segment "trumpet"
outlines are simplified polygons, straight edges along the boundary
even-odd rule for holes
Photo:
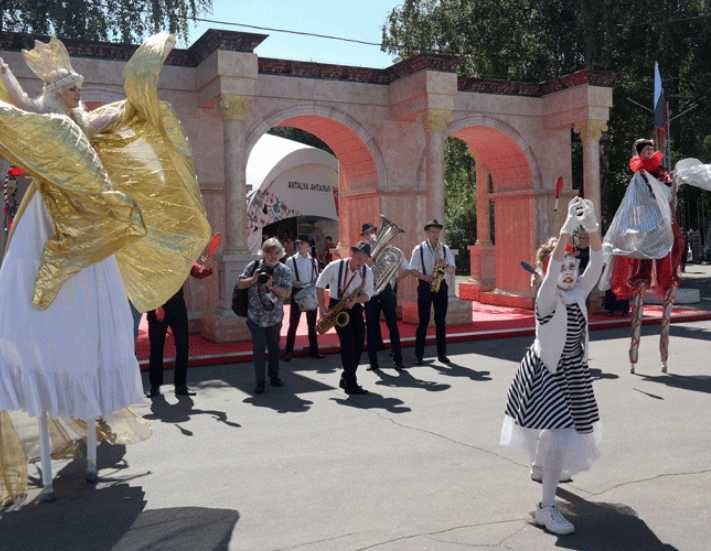
[[[340,302],[330,309],[328,313],[317,320],[316,329],[319,334],[324,334],[335,326],[340,327],[346,326],[350,320],[350,314],[347,307],[350,306],[350,302],[362,293],[363,287],[362,285],[340,301]]]

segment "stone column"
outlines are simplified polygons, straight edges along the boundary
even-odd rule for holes
[[[236,317],[231,309],[232,292],[240,273],[252,258],[247,248],[246,179],[246,167],[248,154],[245,141],[246,133],[245,122],[248,116],[251,97],[232,94],[227,94],[220,97],[219,106],[223,116],[225,223],[225,241],[224,252],[218,260],[219,294],[215,309],[202,318],[201,334],[206,338],[215,342],[228,342],[249,340],[250,335],[244,319]]]
[[[489,171],[482,162],[476,161],[476,204],[477,226],[477,236],[476,245],[487,246],[491,245],[489,221],[489,196],[488,189]]]
[[[575,124],[575,131],[579,133],[581,138],[583,149],[584,185],[584,192],[585,198],[592,200],[599,217],[601,212],[600,183],[600,138],[603,132],[607,130],[607,121],[592,119],[589,119]]]
[[[480,300],[480,292],[492,291],[496,287],[495,266],[495,250],[491,240],[489,220],[489,192],[488,185],[490,172],[482,162],[476,161],[476,201],[477,223],[477,239],[475,245],[469,246],[470,256],[470,281],[460,284],[460,297],[469,300]]]
[[[443,163],[445,142],[446,138],[445,132],[452,119],[452,112],[448,109],[439,109],[431,108],[423,113],[422,118],[426,136],[426,183],[428,194],[428,203],[427,214],[428,218],[435,218],[443,222],[444,216],[444,167]]]
[[[435,218],[444,223],[444,169],[443,162],[446,131],[452,119],[452,112],[448,109],[430,108],[422,114],[422,121],[426,136],[426,182],[428,199],[427,204],[427,218]],[[449,288],[449,304],[447,316],[447,323],[452,325],[470,323],[472,319],[472,306],[470,302],[459,300],[456,295],[456,281],[454,276],[449,276],[447,280]],[[411,297],[406,297],[402,305],[402,318],[404,322],[413,323],[418,323],[416,294]],[[425,223],[418,219],[417,225],[421,227]],[[434,324],[433,314],[430,323]]]

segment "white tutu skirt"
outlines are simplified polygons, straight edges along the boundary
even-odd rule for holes
[[[572,428],[558,429],[534,429],[522,427],[515,422],[513,418],[508,415],[504,415],[500,439],[500,445],[519,452],[527,457],[530,465],[543,466],[546,446],[546,440],[554,431],[568,431],[568,443],[563,460],[563,472],[570,474],[575,474],[589,469],[600,456],[599,445],[602,439],[602,427],[599,421],[594,423],[592,432],[586,433],[579,432]]]
[[[45,412],[52,417],[67,417],[89,419],[108,416],[115,411],[144,401],[140,371],[134,354],[133,321],[117,262],[113,256],[88,267],[68,279],[49,308],[43,311],[34,307],[31,302],[34,283],[45,241],[53,232],[53,226],[40,194],[36,193],[20,220],[0,270],[0,410],[22,410],[33,417]]]

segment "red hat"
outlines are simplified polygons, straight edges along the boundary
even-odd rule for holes
[[[9,170],[8,171],[8,176],[14,178],[21,175],[25,173],[25,170],[19,167],[15,166],[11,166]]]

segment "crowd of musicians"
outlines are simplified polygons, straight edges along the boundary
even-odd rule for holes
[[[313,255],[312,245],[308,236],[301,234],[295,242],[295,253],[288,255],[278,238],[268,238],[262,245],[259,258],[249,263],[238,278],[235,289],[245,293],[246,308],[244,314],[252,339],[255,376],[255,394],[263,394],[267,388],[267,378],[271,387],[284,386],[279,373],[280,360],[290,362],[293,358],[297,329],[303,313],[306,317],[308,332],[308,356],[314,359],[325,358],[319,351],[318,336],[334,327],[338,336],[342,371],[340,386],[348,395],[368,393],[358,384],[357,371],[363,351],[366,347],[370,370],[381,368],[378,352],[384,349],[380,319],[384,318],[389,334],[392,367],[398,370],[406,369],[397,321],[397,291],[399,282],[408,276],[417,279],[418,322],[415,349],[416,365],[423,365],[427,330],[434,310],[437,358],[440,362],[449,363],[446,351],[446,317],[448,305],[447,275],[455,272],[454,254],[441,240],[443,225],[435,219],[424,225],[426,239],[414,247],[409,262],[402,251],[388,243],[400,229],[383,219],[388,228],[398,229],[386,237],[373,224],[367,223],[361,226],[361,239],[350,248],[350,254],[321,265]],[[151,349],[149,398],[159,397],[163,376],[163,349],[168,326],[173,330],[177,352],[175,375],[176,394],[192,395],[186,384],[188,349],[187,311],[181,290],[166,305],[148,314]],[[285,303],[290,303],[286,343],[282,354],[279,347]],[[210,276],[210,268],[194,269],[192,275],[199,278]],[[377,261],[382,255],[389,255],[385,262]]]
[[[437,359],[441,362],[449,363],[446,353],[446,317],[448,302],[448,287],[445,276],[454,272],[454,254],[441,240],[443,225],[435,219],[424,225],[426,239],[414,247],[409,263],[400,249],[387,245],[397,262],[379,282],[374,253],[379,239],[377,227],[369,223],[361,225],[361,240],[351,247],[349,255],[332,261],[321,268],[313,256],[309,237],[301,234],[296,241],[296,252],[288,257],[279,239],[271,238],[263,242],[260,258],[248,264],[240,276],[237,286],[248,293],[247,324],[252,336],[256,385],[253,392],[260,394],[267,390],[267,379],[271,386],[283,386],[279,371],[280,359],[289,362],[293,359],[297,328],[304,313],[308,329],[308,356],[315,359],[325,358],[319,351],[318,336],[334,326],[338,336],[342,369],[340,386],[348,395],[368,393],[358,382],[357,371],[363,351],[366,347],[371,370],[381,369],[378,352],[384,349],[380,320],[382,315],[389,332],[392,367],[399,370],[406,369],[397,322],[397,287],[402,278],[413,277],[418,280],[417,296],[419,322],[417,328],[415,354],[417,366],[424,362],[426,333],[433,309],[436,328]],[[280,357],[279,340],[286,302],[290,302],[286,345]]]

